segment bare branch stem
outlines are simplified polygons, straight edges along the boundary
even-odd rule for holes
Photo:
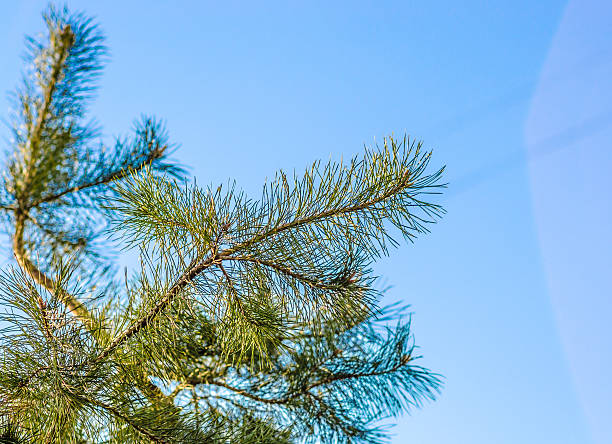
[[[33,280],[46,289],[51,292],[55,292],[58,298],[74,316],[78,318],[90,331],[94,327],[92,315],[87,309],[77,298],[61,288],[58,288],[57,284],[37,267],[28,257],[24,245],[24,233],[26,218],[25,213],[17,211],[15,225],[15,231],[13,239],[13,251],[19,265]]]

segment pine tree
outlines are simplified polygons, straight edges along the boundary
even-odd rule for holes
[[[377,307],[381,296],[370,266],[402,237],[411,242],[444,212],[440,206],[422,199],[439,192],[442,169],[428,174],[429,152],[408,138],[390,138],[348,162],[316,162],[301,175],[279,172],[256,199],[249,198],[234,185],[201,188],[185,179],[185,173],[169,156],[173,148],[161,122],[147,116],[135,122],[133,134],[104,144],[100,129],[87,118],[87,109],[107,54],[100,28],[88,17],[50,6],[44,14],[46,36],[27,39],[27,71],[12,97],[11,134],[0,197],[0,204],[16,263],[0,274],[0,442],[97,443],[157,442],[182,443],[383,442],[388,436],[379,420],[393,417],[436,396],[441,378],[419,365],[406,306]],[[131,272],[118,273],[110,247],[117,244],[139,252],[140,268]]]

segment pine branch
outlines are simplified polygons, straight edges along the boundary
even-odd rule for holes
[[[226,258],[222,258],[222,260],[251,263],[262,265],[282,274],[295,279],[311,287],[322,290],[339,290],[344,289],[342,285],[338,283],[332,284],[326,283],[320,280],[315,279],[311,277],[297,272],[289,268],[269,260],[246,256],[231,256]]]
[[[17,212],[15,220],[15,233],[13,239],[13,251],[19,265],[33,280],[51,292],[56,292],[59,298],[74,316],[82,322],[88,329],[93,330],[94,328],[93,318],[85,306],[75,297],[64,290],[57,288],[57,284],[37,267],[28,257],[23,244],[23,238],[25,222],[26,218],[24,213]]]
[[[405,355],[398,363],[389,368],[380,371],[374,370],[368,372],[358,373],[344,373],[332,374],[325,378],[312,382],[297,390],[291,392],[280,398],[266,398],[258,395],[247,390],[235,387],[223,381],[206,378],[199,378],[195,376],[190,377],[184,385],[177,386],[177,390],[201,384],[206,385],[213,385],[227,389],[235,393],[261,403],[270,404],[288,404],[294,399],[305,395],[309,396],[312,389],[337,382],[360,378],[368,378],[388,375],[394,373],[403,367],[408,365],[412,358],[410,355]]]
[[[394,184],[381,192],[352,205],[343,205],[296,217],[289,221],[259,232],[242,241],[223,249],[216,249],[216,255],[203,260],[198,264],[184,271],[146,314],[132,322],[130,326],[118,334],[108,347],[100,354],[99,359],[106,357],[115,349],[131,337],[147,327],[164,310],[171,304],[178,294],[209,268],[224,261],[243,259],[247,256],[237,254],[254,245],[263,244],[265,240],[276,237],[286,232],[298,230],[302,227],[311,226],[323,221],[331,221],[353,214],[359,215],[368,211],[381,211],[385,214],[384,204],[402,193],[409,192],[413,187],[417,190],[435,183],[442,170],[430,176],[420,177],[426,164],[419,156],[418,146],[414,156],[410,158],[412,147],[405,154],[399,151],[402,146],[407,147],[408,143],[405,139],[403,145],[396,145],[392,139],[393,153],[384,152],[377,157],[373,154],[371,159],[372,166],[388,158],[395,162],[401,162],[401,155],[408,156],[406,163],[393,167],[403,169],[394,173]],[[172,186],[151,177],[145,169],[143,177],[132,175],[130,179],[117,187],[118,202],[127,206],[113,208],[130,214],[133,210],[130,205],[145,199],[149,196],[156,196],[159,189],[173,190]],[[163,205],[168,202],[159,201],[159,205],[151,206],[152,213],[136,213],[133,219],[119,219],[114,222],[123,229],[132,224],[141,233],[142,224],[150,225],[164,210]],[[435,213],[441,210],[437,206],[424,203],[412,197],[408,197],[412,203],[407,203],[406,207],[413,205]],[[347,183],[359,172],[365,171],[370,167],[366,166],[361,170],[357,170],[358,163],[354,162],[346,177]],[[177,226],[173,223],[168,225],[165,229],[172,231],[183,231],[185,226],[190,233],[189,220]],[[193,214],[210,214],[211,208],[198,208]],[[188,195],[170,199],[171,203],[176,201],[188,203]],[[218,219],[231,220],[235,218],[230,213],[225,217],[218,214],[213,216]],[[286,268],[276,267],[276,271],[289,275]],[[169,213],[167,220],[175,220],[175,213]],[[281,185],[287,189],[286,195],[292,194],[285,182]],[[193,239],[203,238],[202,234],[193,234]],[[269,266],[272,262],[260,258]],[[312,181],[311,176],[306,175],[306,180]],[[303,282],[312,284],[311,281],[300,279]],[[400,221],[392,221],[401,227]],[[156,225],[155,230],[164,228]],[[172,239],[176,238],[176,234],[171,234]],[[196,202],[206,202],[204,198]],[[345,188],[349,185],[336,185]],[[300,192],[296,185],[295,193]],[[148,186],[154,187],[152,192]],[[210,197],[209,202],[215,201]],[[405,228],[404,233],[409,234]],[[192,229],[198,230],[199,226]],[[377,207],[383,205],[382,209]]]
[[[419,406],[423,399],[432,398],[439,382],[438,378],[421,367],[412,365],[415,360],[414,347],[408,340],[409,324],[399,327],[385,339],[376,329],[376,325],[391,316],[398,316],[404,311],[393,306],[381,310],[379,317],[372,317],[363,324],[336,337],[329,336],[329,332],[303,336],[298,341],[305,341],[304,345],[290,353],[294,358],[262,374],[240,375],[236,374],[231,377],[218,377],[207,374],[192,374],[176,387],[175,392],[191,387],[218,387],[227,391],[229,396],[212,390],[209,395],[224,401],[220,408],[233,408],[243,411],[258,411],[266,418],[283,418],[293,424],[296,430],[307,428],[314,420],[323,435],[314,435],[326,441],[344,442],[341,437],[349,442],[351,438],[372,442],[377,432],[367,425],[395,412],[403,401],[413,406]],[[351,418],[361,418],[357,424]]]
[[[160,312],[170,305],[175,298],[180,294],[183,289],[192,283],[194,278],[208,268],[217,263],[218,258],[209,258],[197,264],[183,273],[153,308],[144,316],[131,324],[127,329],[122,332],[96,357],[95,361],[100,361],[108,356],[118,347],[127,340],[151,324]]]
[[[31,206],[34,207],[57,200],[63,197],[63,196],[103,185],[109,185],[113,182],[118,181],[127,177],[132,173],[150,166],[155,160],[160,158],[167,149],[167,145],[162,147],[157,147],[154,151],[153,149],[147,159],[136,166],[131,168],[124,168],[111,172],[100,178],[94,181],[88,182],[74,186],[57,193],[43,197],[32,203]]]
[[[135,430],[150,440],[154,443],[165,444],[171,444],[171,442],[159,437],[152,432],[143,427],[126,415],[121,412],[120,410],[109,405],[94,399],[90,399],[79,396],[83,401],[101,408],[108,412],[114,417],[127,424]],[[73,393],[73,395],[78,396],[78,395]]]
[[[345,373],[333,374],[328,377],[312,383],[295,392],[289,394],[283,398],[275,400],[274,403],[281,404],[285,404],[302,395],[309,394],[311,390],[321,386],[331,384],[335,382],[350,380],[360,378],[368,378],[388,375],[396,372],[400,369],[408,364],[412,358],[407,354],[401,361],[390,368],[379,371],[372,371],[361,373]]]
[[[313,224],[321,220],[337,218],[349,213],[356,213],[373,207],[412,185],[408,173],[404,180],[397,185],[381,195],[370,200],[355,205],[342,208],[335,208],[315,214],[311,216],[302,218],[295,219],[290,222],[280,225],[253,237],[246,241],[240,243],[224,251],[225,256],[229,256],[263,240],[280,234],[285,231],[298,228],[306,225]]]
[[[141,129],[146,150],[137,156],[138,163],[127,167],[119,163],[119,169],[109,172],[95,180],[83,183],[46,196],[40,194],[45,186],[52,190],[52,183],[31,187],[39,167],[39,162],[50,154],[41,152],[42,137],[56,132],[55,126],[63,127],[62,119],[71,114],[76,118],[80,117],[81,109],[73,103],[65,102],[68,98],[79,101],[88,90],[88,79],[82,77],[83,72],[93,77],[99,69],[94,58],[106,50],[97,44],[100,38],[79,16],[58,16],[55,11],[50,11],[48,20],[51,55],[46,54],[43,45],[31,40],[34,61],[42,87],[42,98],[35,112],[25,108],[23,114],[27,116],[34,112],[36,116],[35,122],[28,127],[27,136],[22,145],[23,160],[20,172],[16,179],[16,204],[3,206],[14,214],[13,252],[20,267],[37,283],[55,294],[68,310],[98,339],[104,338],[104,331],[99,328],[98,323],[83,303],[63,288],[31,261],[24,245],[26,222],[30,219],[37,228],[52,238],[58,237],[59,233],[39,224],[29,212],[43,205],[51,203],[69,194],[108,184],[114,181],[123,179],[130,172],[151,166],[163,157],[169,144],[161,145],[154,131],[155,123],[149,120]],[[166,398],[159,388],[147,380],[139,380],[139,384],[150,397],[161,399]],[[49,76],[44,75],[44,62],[51,59],[51,67]],[[67,148],[77,140],[68,140]],[[78,86],[81,80],[85,82],[83,87]],[[80,249],[80,244],[69,244]],[[25,91],[33,89],[27,86]]]
[[[179,168],[165,161],[170,146],[163,125],[148,117],[136,124],[134,138],[117,139],[113,147],[92,145],[101,132],[83,118],[105,51],[102,36],[89,18],[51,7],[45,15],[49,40],[28,39],[32,70],[16,93],[18,113],[14,119],[15,154],[8,163],[0,205],[13,228],[12,247],[19,269],[0,277],[0,299],[7,308],[0,313],[0,416],[8,415],[29,432],[40,429],[44,440],[79,442],[139,440],[157,442],[290,442],[297,440],[332,442],[377,442],[383,436],[372,423],[434,398],[440,381],[436,375],[415,364],[409,324],[383,330],[378,323],[400,318],[376,307],[381,292],[375,289],[370,264],[399,243],[393,238],[397,233],[410,242],[441,215],[444,209],[421,196],[437,193],[442,170],[426,173],[430,153],[423,153],[419,142],[386,138],[383,145],[348,162],[315,163],[300,177],[279,172],[257,200],[250,200],[234,186],[203,189],[183,183]],[[120,293],[113,277],[90,265],[103,263],[96,243],[107,221],[127,245],[140,247],[142,267]],[[73,257],[70,266],[61,258]]]
[[[42,105],[37,114],[37,118],[34,127],[30,129],[30,136],[26,145],[25,157],[22,171],[23,177],[23,183],[22,190],[27,191],[31,182],[30,172],[33,171],[32,162],[36,160],[40,142],[41,135],[51,106],[58,82],[74,41],[74,35],[71,29],[70,25],[65,25],[58,35],[59,44],[56,50],[55,57],[55,61],[52,66],[51,73],[48,81],[44,87]],[[25,199],[29,196],[21,196],[18,200],[20,208],[28,208],[29,204]]]

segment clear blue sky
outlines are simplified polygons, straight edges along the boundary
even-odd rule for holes
[[[165,119],[172,139],[181,145],[177,155],[202,185],[234,179],[255,196],[261,184],[278,169],[302,169],[314,159],[349,157],[386,134],[407,132],[434,149],[434,165],[446,164],[449,189],[442,201],[449,212],[430,234],[393,252],[375,268],[392,287],[386,301],[402,299],[413,305],[415,335],[426,365],[446,376],[446,385],[438,401],[399,419],[393,443],[512,444],[522,443],[601,444],[612,443],[612,385],[611,282],[612,220],[612,4],[602,0],[538,1],[358,2],[225,2],[115,1],[93,2],[73,0],[67,4],[96,16],[107,34],[112,56],[92,111],[109,135],[125,133],[136,116],[149,112]],[[11,90],[19,77],[23,35],[42,29],[39,14],[43,1],[3,2],[0,20],[0,89]],[[9,106],[2,95],[0,110]]]

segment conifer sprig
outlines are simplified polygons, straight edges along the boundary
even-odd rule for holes
[[[100,29],[86,16],[50,6],[45,13],[46,36],[28,40],[24,80],[13,97],[12,140],[0,196],[0,208],[9,223],[17,266],[0,274],[0,437],[18,442],[123,442],[198,443],[383,442],[388,434],[377,425],[381,419],[393,417],[436,397],[441,377],[420,366],[405,309],[376,307],[381,295],[370,267],[375,260],[399,244],[399,237],[411,241],[440,217],[444,210],[430,199],[442,189],[442,169],[429,172],[430,153],[410,138],[391,138],[347,162],[316,162],[301,175],[279,172],[256,199],[249,198],[234,185],[202,188],[184,181],[184,172],[168,156],[173,148],[162,123],[149,116],[136,121],[133,135],[104,144],[99,127],[85,116],[107,54]],[[105,253],[112,238],[140,252],[141,268],[125,275],[125,290],[118,285],[110,255]]]
[[[251,201],[233,187],[223,194],[221,187],[206,190],[184,187],[144,170],[116,186],[109,210],[114,215],[113,226],[129,244],[153,244],[152,249],[167,264],[175,264],[175,283],[153,299],[155,303],[116,337],[103,356],[150,324],[183,291],[190,288],[199,296],[210,317],[221,322],[230,318],[238,337],[251,338],[249,329],[258,327],[244,307],[252,305],[263,291],[277,309],[275,320],[278,330],[287,328],[289,324],[311,322],[327,318],[343,319],[351,326],[371,309],[376,298],[368,268],[371,259],[387,253],[387,243],[397,244],[391,233],[389,223],[408,239],[425,230],[443,212],[440,206],[422,201],[420,196],[437,192],[442,169],[430,175],[425,173],[430,154],[421,152],[421,146],[405,138],[399,143],[389,137],[380,151],[367,151],[363,159],[354,158],[347,167],[331,162],[322,167],[316,162],[302,178],[294,177],[291,186],[283,172],[270,184],[265,186],[260,201]],[[174,269],[161,279],[171,279]]]

